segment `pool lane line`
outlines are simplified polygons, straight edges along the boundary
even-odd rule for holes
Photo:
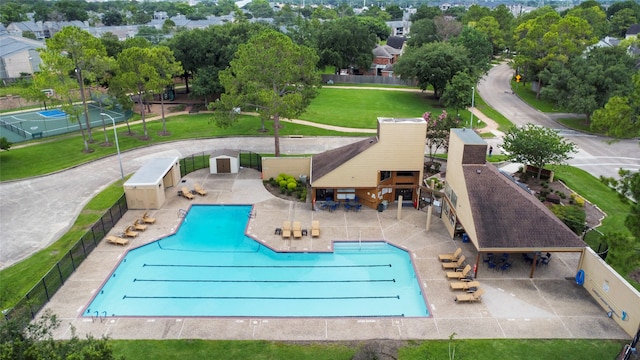
[[[382,267],[392,267],[392,264],[382,264],[360,265],[280,265],[276,266],[264,265],[266,266],[258,265],[207,265],[163,264],[146,264],[146,263],[141,266],[144,267],[176,267],[199,268],[359,268]]]
[[[207,283],[363,283],[386,282],[391,282],[395,283],[396,279],[362,280],[209,280],[189,279],[185,280],[177,279],[134,279],[133,282],[164,282]]]
[[[187,300],[194,299],[200,300],[204,299],[227,300],[352,300],[375,299],[400,299],[400,295],[376,296],[353,296],[331,297],[261,297],[257,296],[253,297],[251,296],[247,297],[237,296],[132,296],[124,295],[122,299],[174,299]]]

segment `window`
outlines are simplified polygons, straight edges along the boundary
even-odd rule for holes
[[[410,171],[398,171],[396,174],[397,176],[402,177],[412,177],[414,176],[414,172]]]
[[[380,174],[380,182],[391,178],[391,171],[381,171]]]

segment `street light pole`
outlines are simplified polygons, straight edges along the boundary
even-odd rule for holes
[[[472,87],[472,99],[471,110],[470,125],[470,129],[473,129],[473,112],[475,96],[475,87],[476,86]]]
[[[99,115],[106,116],[112,121],[113,127],[116,146],[120,169],[121,175],[122,180],[124,181],[124,173],[123,169],[121,156],[120,154],[119,145],[116,128],[115,119],[111,116],[109,114],[103,113],[99,113],[101,114]]]

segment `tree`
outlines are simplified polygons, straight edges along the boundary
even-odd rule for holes
[[[193,91],[195,95],[208,97],[220,93],[224,90],[220,84],[218,73],[228,67],[231,60],[239,45],[246,42],[254,35],[268,28],[266,24],[242,22],[243,23],[229,23],[219,26],[214,26],[203,29],[197,29],[180,32],[168,41],[168,45],[173,51],[177,60],[181,62],[184,69],[182,76],[185,80],[187,92],[191,91],[189,87],[189,78],[193,78]]]
[[[448,115],[446,111],[444,111],[436,118],[432,116],[431,112],[426,112],[423,114],[423,118],[427,123],[426,145],[429,149],[429,153],[430,161],[434,162],[435,155],[440,148],[448,149],[450,133],[450,128],[455,128],[459,126],[459,118]]]
[[[116,58],[118,54],[122,51],[123,47],[123,43],[120,41],[116,35],[110,32],[106,32],[101,35],[100,39],[102,43],[105,48],[107,56],[111,57]]]
[[[497,54],[506,48],[506,43],[504,39],[505,32],[500,28],[500,24],[498,22],[494,17],[490,16],[485,16],[480,19],[474,23],[473,27],[477,30],[485,34],[493,46],[493,50],[492,54]]]
[[[53,8],[59,12],[63,17],[67,21],[87,21],[89,17],[86,8],[87,3],[82,0],[60,0],[53,3]]]
[[[25,8],[19,4],[12,1],[3,3],[0,7],[0,23],[6,26],[13,22],[18,22],[27,21],[28,19]]]
[[[628,75],[635,72],[636,59],[628,54],[624,47],[597,47],[590,50],[587,54],[575,57],[569,64],[556,63],[543,71],[541,77],[547,84],[541,91],[542,98],[554,101],[558,107],[568,111],[585,114],[588,124],[594,111],[603,107],[611,96],[621,96],[630,94],[633,90],[632,78]]]
[[[370,32],[369,28],[358,20],[357,17],[346,17],[322,23],[319,33],[317,47],[320,60],[319,67],[333,66],[338,72],[340,69],[355,68],[369,69],[373,59],[373,55],[372,51],[377,43],[376,34]]]
[[[593,34],[598,38],[601,38],[608,34],[610,30],[610,25],[605,12],[596,1],[594,6],[587,7],[583,7],[588,2],[584,2],[579,6],[569,10],[566,14],[586,20],[593,30]]]
[[[626,8],[617,12],[612,16],[610,21],[611,33],[613,36],[620,37],[625,37],[626,32],[631,25],[638,23],[638,19],[635,12],[632,9]]]
[[[474,77],[484,73],[489,70],[493,53],[493,46],[485,34],[471,27],[465,26],[459,36],[451,41],[454,44],[458,44],[463,46],[468,50],[470,65],[472,66],[471,73]]]
[[[248,9],[255,18],[273,18],[274,12],[270,5],[268,1],[264,0],[254,0],[246,6]]]
[[[446,41],[459,35],[462,29],[462,23],[456,20],[446,16],[439,16],[433,19],[434,24],[439,41]]]
[[[628,97],[614,96],[607,103],[603,109],[599,109],[594,112],[592,117],[591,128],[596,131],[603,132],[608,136],[616,138],[632,138],[637,137],[640,133],[640,126],[637,115],[634,112]]]
[[[438,41],[438,37],[433,19],[426,18],[422,18],[412,23],[411,29],[411,37],[407,41],[407,45],[413,48],[417,48],[427,43]]]
[[[59,341],[54,339],[52,333],[60,324],[60,320],[47,309],[42,316],[31,323],[28,318],[14,318],[0,322],[0,359],[101,359],[108,360],[115,359],[111,345],[106,337],[96,339],[90,336],[83,340],[78,338],[73,330],[71,340]]]
[[[409,80],[417,80],[419,89],[426,90],[428,86],[432,86],[437,100],[441,97],[446,86],[456,73],[464,71],[469,68],[469,57],[467,51],[463,46],[446,43],[436,42],[438,43],[428,43],[416,49],[411,48],[398,60],[394,67],[394,73],[398,74],[401,78]]]
[[[12,144],[12,143],[8,141],[6,137],[0,137],[0,149],[3,150],[8,151],[10,148]]]
[[[451,80],[446,86],[441,99],[442,103],[449,108],[454,108],[457,114],[460,109],[464,109],[471,106],[472,94],[475,85],[477,81],[466,72],[460,72],[455,74]]]
[[[528,124],[523,127],[512,127],[505,135],[503,139],[503,147],[509,159],[515,162],[526,164],[530,164],[538,168],[537,179],[540,179],[541,172],[545,165],[550,164],[559,164],[570,158],[571,154],[577,152],[576,145],[560,136],[557,130],[542,127],[532,124]]]
[[[102,17],[102,23],[106,26],[119,26],[124,24],[125,23],[125,19],[123,15],[118,11],[115,10],[105,11]]]
[[[438,6],[421,5],[416,11],[410,18],[411,22],[415,22],[421,19],[432,19],[443,14],[441,10]]]
[[[68,71],[76,76],[79,87],[80,95],[82,101],[89,143],[93,142],[90,122],[85,92],[85,81],[94,78],[94,68],[106,55],[106,51],[100,40],[89,33],[74,26],[69,26],[64,28],[46,41],[47,48],[44,52],[48,53],[47,58],[60,65],[70,67],[56,70]],[[71,62],[61,62],[53,59],[57,57],[68,57]]]
[[[126,92],[131,92],[135,93],[139,102],[144,134],[141,139],[147,140],[149,138],[145,116],[144,102],[151,92],[162,93],[165,86],[171,83],[173,76],[182,72],[181,66],[178,62],[174,61],[171,50],[165,46],[157,46],[150,48],[143,48],[135,47],[124,49],[117,59],[117,73],[111,82],[116,88],[122,89]]]
[[[386,12],[390,15],[390,19],[393,20],[401,20],[403,17],[403,10],[396,4],[392,4],[390,5],[385,7],[385,12]]]
[[[320,78],[316,68],[318,57],[313,49],[297,45],[287,36],[273,30],[267,30],[249,39],[249,43],[241,45],[227,69],[220,73],[220,80],[225,89],[219,101],[214,104],[218,109],[215,113],[217,125],[228,126],[234,121],[237,107],[252,109],[256,109],[263,119],[273,119],[275,155],[280,156],[279,139],[280,117],[294,118],[305,110],[312,98],[316,96]]]

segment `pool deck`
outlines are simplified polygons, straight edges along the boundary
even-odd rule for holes
[[[508,272],[496,272],[480,266],[477,279],[486,292],[479,303],[458,303],[437,257],[461,247],[469,262],[473,262],[477,254],[472,244],[448,237],[440,218],[433,215],[430,230],[426,232],[427,212],[402,207],[399,221],[397,208],[393,203],[383,213],[365,207],[359,212],[334,211],[312,211],[309,203],[296,203],[273,197],[262,185],[259,172],[242,168],[239,174],[211,174],[205,169],[186,175],[184,185],[190,188],[198,181],[208,192],[207,196],[197,196],[191,201],[177,195],[177,189],[167,189],[167,200],[162,209],[149,212],[157,221],[124,247],[102,241],[45,307],[57,315],[63,324],[53,334],[58,339],[70,339],[72,325],[80,339],[88,334],[116,339],[198,339],[320,341],[387,339],[446,339],[455,332],[457,338],[556,338],[629,339],[627,335],[584,290],[573,282],[580,254],[555,252],[547,268],[538,269],[533,279],[529,278],[530,266],[517,257],[513,259],[513,268]],[[221,318],[205,317],[84,318],[79,316],[94,294],[127,250],[161,238],[175,231],[180,222],[179,209],[188,209],[191,204],[256,204],[247,230],[249,235],[277,251],[329,251],[333,240],[384,240],[410,251],[432,316],[423,318]],[[320,220],[321,235],[318,239],[305,236],[298,240],[284,240],[273,232],[284,220],[299,221],[309,230],[312,220]],[[143,210],[130,210],[109,235],[115,235],[143,214]]]

